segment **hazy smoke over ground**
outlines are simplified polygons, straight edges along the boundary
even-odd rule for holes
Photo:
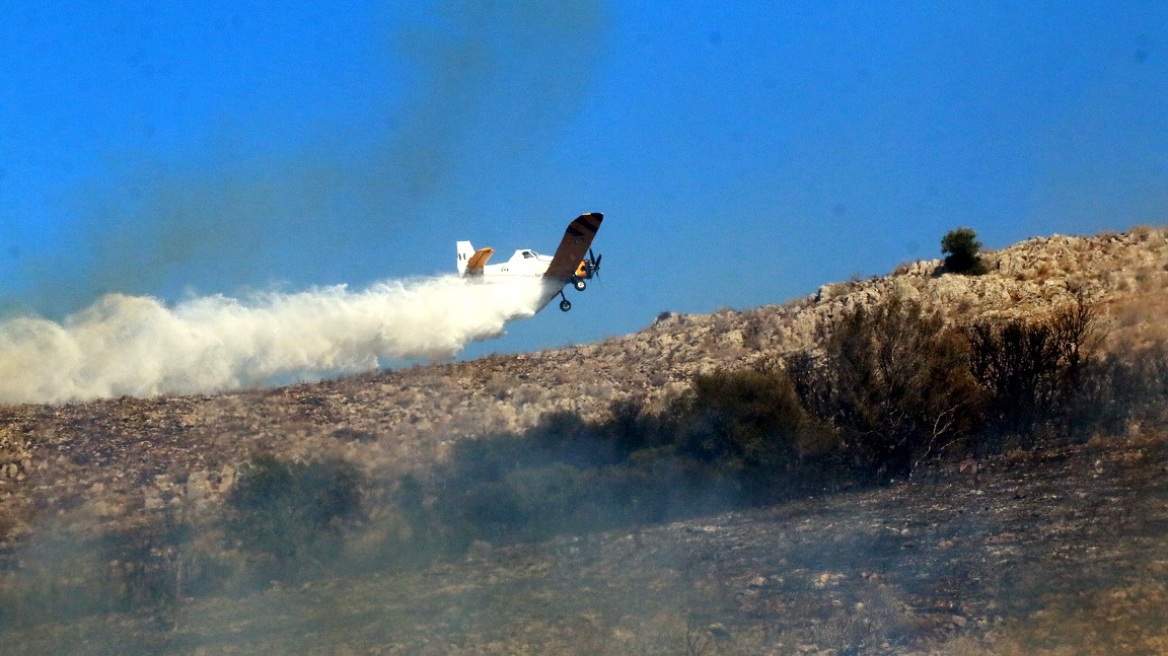
[[[38,317],[0,318],[0,402],[55,402],[124,395],[207,392],[371,369],[386,360],[449,357],[471,341],[499,334],[506,320],[530,314],[540,289],[535,280],[503,286],[474,286],[446,277],[386,282],[358,291],[333,286],[295,294],[259,294],[240,300],[214,295],[174,303],[175,290],[189,288],[227,293],[289,280],[300,286],[326,281],[374,279],[382,269],[369,244],[391,244],[395,228],[407,221],[424,221],[436,213],[427,203],[448,197],[455,179],[465,188],[467,172],[498,171],[564,125],[583,103],[594,73],[604,22],[602,0],[544,1],[514,7],[482,0],[434,0],[407,17],[394,6],[372,22],[384,31],[384,43],[352,66],[385,72],[398,63],[411,74],[402,79],[387,74],[385,86],[404,90],[403,98],[372,102],[371,118],[360,124],[290,125],[280,148],[247,141],[250,113],[225,114],[222,134],[209,134],[203,149],[174,158],[142,152],[112,153],[110,168],[58,203],[75,220],[75,250],[24,261],[30,288],[14,296],[0,284],[0,306],[35,313]],[[243,39],[247,32],[214,38]]]
[[[322,263],[371,262],[369,243],[389,243],[401,224],[433,216],[433,205],[467,187],[467,179],[497,174],[534,151],[574,116],[589,96],[605,24],[602,0],[540,1],[516,5],[478,0],[437,0],[419,5],[411,18],[394,5],[384,8],[395,19],[369,18],[383,32],[384,46],[353,67],[385,72],[397,64],[410,75],[387,75],[384,86],[404,89],[405,98],[371,102],[369,121],[352,127],[343,122],[290,126],[280,149],[247,141],[249,121],[269,120],[245,113],[225,115],[222,131],[207,135],[200,150],[175,160],[148,153],[111,153],[111,168],[59,202],[77,224],[73,233],[85,255],[26,264],[35,289],[12,302],[57,318],[86,306],[103,293],[154,295],[187,286],[223,292],[288,280],[310,285],[303,272],[322,270]],[[369,280],[377,277],[376,267],[338,266],[317,281]],[[500,183],[496,177],[482,183],[488,187]]]
[[[0,403],[59,402],[126,395],[145,396],[172,393],[207,393],[261,384],[273,380],[369,370],[386,361],[451,357],[472,341],[499,335],[506,320],[534,314],[542,286],[537,278],[485,284],[444,276],[403,281],[387,281],[356,292],[340,286],[295,293],[264,293],[243,301],[221,296],[196,298],[168,307],[153,298],[111,294],[59,323],[39,318],[17,318],[0,323]]]

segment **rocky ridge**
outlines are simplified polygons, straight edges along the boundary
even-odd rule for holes
[[[492,432],[524,430],[550,410],[572,410],[587,418],[601,418],[615,400],[634,398],[657,404],[685,389],[692,374],[724,367],[743,367],[817,344],[839,317],[856,308],[896,294],[938,309],[952,322],[1045,315],[1070,302],[1077,290],[1100,310],[1110,326],[1108,348],[1119,349],[1166,336],[1168,308],[1168,231],[1139,227],[1127,233],[1079,237],[1060,236],[1032,239],[984,256],[990,272],[980,278],[939,274],[940,260],[907,263],[889,275],[826,285],[807,298],[743,311],[725,310],[703,315],[663,314],[643,331],[597,343],[519,355],[497,355],[470,361],[377,372],[317,383],[221,395],[110,400],[54,406],[25,405],[0,408],[0,552],[10,552],[21,537],[49,518],[79,532],[95,531],[114,523],[129,527],[170,506],[208,513],[233,481],[239,463],[259,450],[295,457],[330,455],[349,459],[381,481],[444,458],[454,440]]]

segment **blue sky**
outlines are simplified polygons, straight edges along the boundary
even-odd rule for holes
[[[604,273],[566,316],[553,309],[510,325],[507,337],[473,346],[468,355],[588,342],[641,329],[662,311],[701,312],[782,302],[834,280],[885,273],[906,260],[937,257],[941,235],[958,226],[972,226],[989,248],[1055,232],[1079,234],[1168,222],[1168,2],[917,2],[633,3],[592,0],[509,3],[470,1],[391,3],[113,1],[63,4],[7,0],[0,11],[0,309],[64,316],[110,291],[152,295],[173,302],[188,295],[368,282],[452,271],[457,238],[509,252],[521,246],[552,252],[567,221],[586,210],[606,213],[595,247],[604,255]]]

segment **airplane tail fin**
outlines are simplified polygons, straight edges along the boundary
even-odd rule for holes
[[[470,241],[458,241],[456,246],[457,250],[457,271],[460,276],[465,274],[469,260],[474,255],[475,251]]]

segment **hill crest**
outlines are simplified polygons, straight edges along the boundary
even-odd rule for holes
[[[907,263],[887,275],[822,285],[814,295],[760,308],[688,315],[664,313],[642,331],[594,343],[517,355],[494,355],[471,361],[421,366],[272,389],[203,396],[116,399],[54,406],[25,405],[0,408],[0,488],[6,507],[0,537],[7,546],[29,532],[40,508],[72,508],[69,522],[94,530],[108,521],[139,523],[152,512],[189,499],[199,508],[212,507],[232,483],[239,463],[255,452],[272,452],[295,458],[334,456],[356,463],[375,477],[397,476],[442,460],[456,439],[531,428],[547,413],[565,409],[590,420],[605,416],[614,401],[630,398],[657,405],[686,389],[693,374],[724,368],[748,367],[819,343],[843,314],[893,295],[914,299],[939,311],[951,322],[969,322],[982,318],[1041,317],[1072,301],[1075,290],[1100,309],[1109,327],[1108,348],[1115,349],[1168,338],[1168,231],[1138,227],[1126,233],[1078,237],[1056,235],[1028,240],[983,256],[990,273],[982,276],[939,275],[939,259]]]

